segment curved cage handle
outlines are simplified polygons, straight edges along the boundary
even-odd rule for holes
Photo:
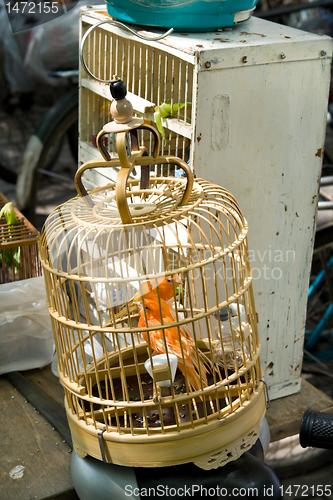
[[[121,219],[124,224],[131,224],[133,221],[127,201],[127,181],[134,165],[144,167],[144,166],[168,164],[177,165],[184,170],[187,180],[184,194],[180,203],[180,206],[186,205],[192,192],[194,180],[194,176],[192,171],[188,165],[184,161],[179,158],[171,156],[170,157],[164,156],[160,156],[156,158],[152,157],[143,156],[135,159],[130,168],[121,168],[117,175],[116,184],[116,201]]]
[[[133,221],[127,201],[127,185],[128,179],[135,166],[145,167],[146,166],[167,164],[176,165],[182,168],[186,176],[187,181],[183,196],[179,206],[187,205],[193,188],[194,178],[193,172],[187,164],[181,158],[170,156],[160,156],[156,157],[148,156],[137,156],[128,167],[123,167],[120,163],[119,158],[110,161],[98,160],[92,160],[85,163],[77,170],[74,182],[79,196],[84,197],[90,206],[94,205],[82,182],[82,175],[86,170],[96,168],[121,167],[118,173],[116,181],[116,200],[121,220],[125,224],[131,224]]]
[[[108,165],[94,160],[88,162],[78,169],[75,178],[75,186],[78,193],[81,197],[85,197],[86,201],[90,206],[94,205],[89,195],[82,182],[81,176],[86,169],[81,170],[83,166],[87,164],[89,168],[101,168],[109,166],[129,168],[130,164],[126,149],[126,134],[131,134],[132,144],[133,148],[131,152],[132,156],[132,164],[131,173],[135,167],[133,160],[140,156],[148,156],[148,151],[144,146],[140,147],[137,133],[137,129],[150,131],[154,137],[153,158],[158,157],[160,146],[160,136],[156,130],[151,124],[151,120],[143,119],[143,122],[133,128],[129,128],[127,132],[118,132],[116,135],[116,139],[117,149],[119,157],[112,160],[111,156],[102,141],[103,137],[111,131],[106,128],[107,125],[98,133],[96,141],[97,146],[105,162],[108,162]],[[143,189],[149,185],[149,166],[147,166],[142,169],[141,176],[141,182],[140,187]]]
[[[151,120],[144,119],[144,123],[135,127],[127,132],[131,135],[132,155],[134,152],[134,157],[136,152],[141,150],[138,139],[137,130],[147,130],[152,133],[154,138],[153,157],[157,158],[160,150],[160,136],[157,132],[155,128],[151,124]],[[99,150],[101,154],[105,161],[110,161],[111,157],[108,151],[104,145],[101,139],[107,134],[111,132],[103,128],[98,134],[96,139],[96,143]],[[147,152],[146,156],[149,154]],[[126,158],[124,161],[126,162]]]
[[[108,80],[101,79],[97,77],[90,71],[85,62],[83,53],[85,44],[89,35],[98,27],[103,24],[110,24],[125,30],[133,34],[139,38],[149,41],[156,41],[160,40],[164,38],[173,32],[173,28],[169,29],[168,31],[161,35],[150,37],[143,35],[124,24],[115,20],[111,19],[109,20],[104,20],[90,27],[85,33],[82,38],[80,48],[80,58],[82,65],[87,73],[93,78],[98,81],[104,83],[111,83],[114,79]]]

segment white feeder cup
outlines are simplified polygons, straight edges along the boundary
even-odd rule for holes
[[[152,357],[152,364],[150,359],[147,359],[144,364],[145,368],[151,377],[155,380],[158,387],[170,387],[174,380],[177,368],[178,360],[177,356],[172,354],[167,355],[165,354],[160,354]],[[169,368],[168,359],[169,357],[170,369]],[[170,370],[171,372],[171,380],[170,378]]]

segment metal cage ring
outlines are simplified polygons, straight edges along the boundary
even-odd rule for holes
[[[151,41],[157,41],[163,39],[174,31],[173,27],[166,32],[164,34],[150,37],[143,35],[124,24],[124,23],[111,19],[109,20],[104,20],[92,26],[87,30],[83,36],[81,41],[80,52],[80,60],[85,70],[91,77],[100,82],[105,83],[111,83],[114,79],[107,80],[101,79],[96,76],[90,71],[85,62],[83,53],[85,44],[88,37],[92,32],[96,28],[103,24],[110,24],[125,30],[144,40]]]

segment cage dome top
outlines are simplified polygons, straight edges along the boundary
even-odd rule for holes
[[[193,188],[186,204],[180,204],[186,189],[187,180],[180,178],[151,178],[148,189],[141,190],[137,179],[129,181],[127,194],[131,201],[128,207],[133,220],[128,224],[123,224],[116,202],[116,184],[112,184],[89,193],[90,204],[83,196],[77,196],[57,208],[46,220],[41,237],[44,247],[48,249],[45,257],[50,267],[61,272],[81,274],[80,267],[80,257],[83,247],[90,247],[89,254],[98,258],[103,253],[106,260],[116,248],[120,256],[131,249],[141,253],[143,248],[154,245],[153,240],[157,240],[166,247],[188,247],[190,243],[185,241],[189,233],[195,229],[200,236],[194,245],[206,250],[206,255],[217,258],[228,253],[247,236],[247,224],[237,203],[231,195],[224,189],[199,179],[193,183]],[[65,252],[67,257],[63,258]]]

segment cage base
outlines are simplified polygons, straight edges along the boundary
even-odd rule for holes
[[[96,428],[92,425],[86,425],[84,421],[78,419],[76,415],[72,413],[66,404],[66,410],[75,450],[79,451],[79,456],[89,455],[99,460],[124,466],[135,467],[160,467],[176,465],[192,462],[199,467],[207,470],[219,467],[236,459],[252,446],[258,438],[260,427],[266,408],[266,402],[264,386],[262,381],[252,399],[232,413],[219,420],[213,420],[207,424],[198,426],[178,432],[167,432],[163,434],[140,435],[122,434],[107,432],[102,424]]]

